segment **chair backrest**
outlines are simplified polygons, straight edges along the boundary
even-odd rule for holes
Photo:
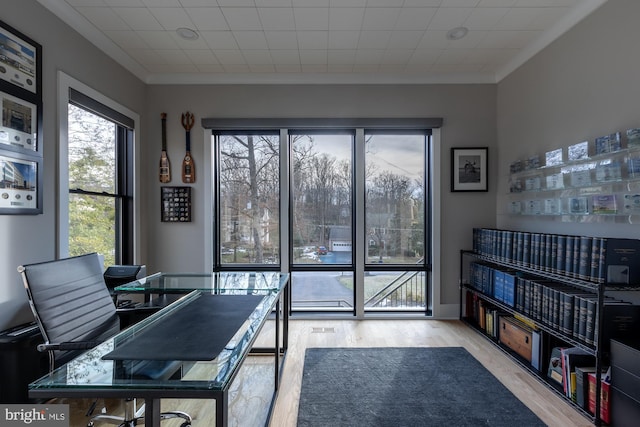
[[[46,344],[87,342],[88,341],[100,342],[120,331],[120,325],[115,305],[105,284],[101,265],[97,253],[56,260],[19,266],[18,270],[22,277],[31,308]],[[79,354],[80,350],[50,350],[50,368],[57,367]]]

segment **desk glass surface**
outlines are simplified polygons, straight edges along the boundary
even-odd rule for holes
[[[164,289],[169,285],[184,291],[189,289],[184,287],[185,283],[201,283],[194,290],[166,308],[137,323],[57,369],[50,374],[30,384],[30,390],[56,389],[60,390],[94,390],[98,389],[149,390],[157,389],[174,390],[177,396],[181,391],[211,391],[224,390],[234,378],[235,373],[248,353],[263,324],[272,312],[288,281],[288,275],[279,273],[239,273],[231,280],[234,273],[218,273],[214,274],[159,274],[134,282],[148,291],[158,291],[156,285]],[[255,309],[221,352],[212,360],[183,362],[182,377],[158,380],[142,379],[127,373],[131,369],[123,369],[123,364],[132,366],[141,361],[103,360],[102,356],[110,352],[117,346],[135,338],[147,328],[151,328],[158,321],[169,316],[177,310],[188,309],[188,304],[203,294],[248,294],[264,296]],[[214,285],[222,276],[222,284],[228,284],[220,287]],[[256,289],[253,282],[258,282],[260,287]]]
[[[246,294],[248,290],[255,294],[269,293],[283,288],[289,276],[278,272],[218,272],[207,274],[173,273],[157,273],[141,279],[115,287],[115,291],[123,293],[184,293],[194,290],[213,291],[217,293],[238,294]]]

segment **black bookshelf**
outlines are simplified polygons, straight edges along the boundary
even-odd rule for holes
[[[596,372],[601,371],[609,362],[609,339],[626,337],[640,326],[640,307],[611,298],[606,295],[607,290],[640,290],[640,274],[631,265],[624,271],[624,262],[635,263],[640,255],[640,241],[629,239],[599,239],[596,247],[593,238],[572,237],[573,242],[581,242],[578,247],[599,248],[593,257],[572,249],[562,251],[571,261],[564,260],[562,269],[556,258],[552,266],[550,260],[551,242],[556,235],[489,229],[474,229],[473,250],[461,250],[460,255],[460,319],[487,338],[529,371],[534,376],[562,396],[596,425],[601,425],[600,402],[602,384],[599,377],[596,382],[595,411],[589,413],[588,404],[584,409],[558,389],[547,376],[551,351],[554,346],[568,346],[577,348],[595,359]],[[534,367],[511,349],[501,343],[497,336],[495,316],[514,317],[540,335],[538,367]],[[589,274],[584,274],[586,264],[591,268]],[[550,242],[536,246],[534,242]],[[578,269],[582,259],[582,275]],[[618,252],[626,254],[623,259]],[[526,287],[527,282],[534,284]]]

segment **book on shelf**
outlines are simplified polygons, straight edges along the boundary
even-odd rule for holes
[[[564,389],[563,381],[562,362],[562,349],[565,347],[554,347],[551,352],[548,366],[547,375],[550,382],[554,387],[560,391]]]
[[[577,365],[575,369],[576,379],[576,399],[575,401],[578,406],[584,410],[588,410],[588,406],[589,398],[588,394],[589,390],[589,385],[588,374],[593,373],[595,377],[596,367],[594,366],[579,366]]]
[[[608,374],[602,372],[601,376],[600,403],[600,412],[599,416],[601,420],[608,424],[611,422],[610,412],[611,407],[610,398],[610,383],[606,379]],[[588,373],[588,410],[591,414],[595,414],[596,404],[596,376],[596,372]]]
[[[565,396],[575,402],[577,401],[575,370],[576,366],[585,366],[595,365],[595,356],[581,348],[575,347],[561,348],[563,376],[563,387]]]
[[[588,207],[589,205],[587,197],[582,196],[580,197],[572,197],[567,200],[568,206],[568,212],[572,214],[579,215],[588,214],[589,211]]]
[[[627,169],[628,177],[631,178],[636,178],[640,177],[640,156],[638,155],[630,155],[627,161]]]

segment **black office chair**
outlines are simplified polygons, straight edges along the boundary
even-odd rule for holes
[[[37,347],[40,352],[49,352],[49,367],[51,371],[119,332],[120,322],[114,302],[105,283],[99,258],[96,253],[57,260],[19,266],[18,271],[21,275],[32,311],[45,341]],[[96,415],[89,420],[88,426],[93,426],[95,421],[124,426],[133,426],[144,421],[144,405],[137,409],[135,399],[126,399],[125,404],[125,416],[121,417],[105,414]],[[190,427],[192,419],[189,415],[180,411],[161,413],[161,419],[180,418],[185,420],[181,427]]]

